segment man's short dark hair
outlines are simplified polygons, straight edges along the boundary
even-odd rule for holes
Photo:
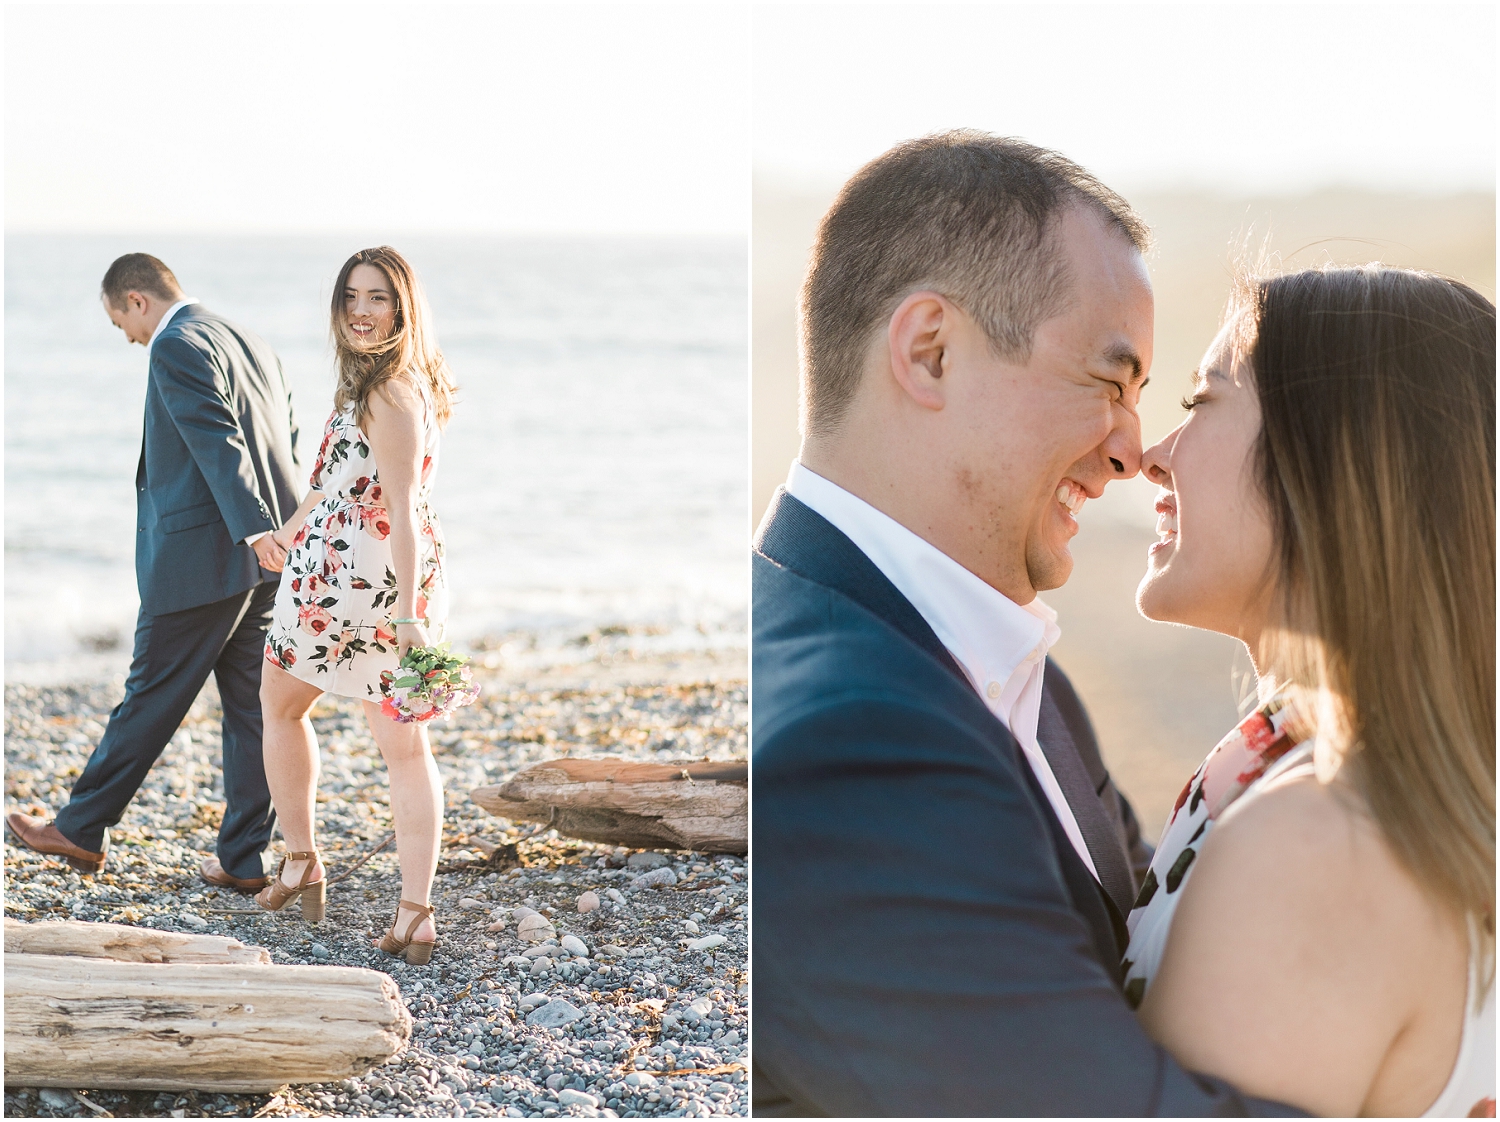
[[[801,295],[802,423],[804,435],[827,434],[837,428],[855,395],[871,338],[907,295],[927,288],[939,292],[970,314],[986,333],[997,355],[1024,361],[1029,358],[1035,326],[1066,308],[1071,283],[1057,241],[1057,223],[1063,212],[1076,204],[1094,210],[1143,253],[1149,246],[1150,230],[1124,199],[1066,157],[1022,141],[971,130],[956,130],[902,143],[865,166],[849,180],[822,221]]]
[[[132,291],[144,293],[163,300],[174,301],[181,297],[181,288],[171,270],[159,258],[143,253],[131,253],[117,258],[108,269],[101,284],[102,293],[112,308],[125,310],[127,294]]]

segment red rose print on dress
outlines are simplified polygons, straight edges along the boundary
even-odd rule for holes
[[[320,475],[324,467],[329,445],[337,430],[335,422],[339,416],[336,410],[328,422],[310,478],[310,487],[318,488]]]
[[[360,527],[377,540],[384,540],[390,535],[390,524],[388,512],[383,507],[359,506]]]
[[[311,635],[322,635],[334,621],[327,610],[317,604],[307,602],[298,611],[298,618],[301,629]]]

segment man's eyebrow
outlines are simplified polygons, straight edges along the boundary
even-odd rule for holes
[[[1127,366],[1131,368],[1130,382],[1134,383],[1143,377],[1143,364],[1137,352],[1127,344],[1122,343],[1111,347],[1105,351],[1103,356],[1107,363],[1117,366]]]

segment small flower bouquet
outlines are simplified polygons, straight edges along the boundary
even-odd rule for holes
[[[423,722],[448,715],[455,710],[476,700],[480,688],[472,683],[467,657],[451,654],[447,642],[436,646],[412,647],[406,652],[396,670],[381,672],[382,713],[400,723]]]

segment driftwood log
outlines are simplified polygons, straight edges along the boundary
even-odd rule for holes
[[[475,788],[470,797],[488,812],[510,819],[548,824],[562,834],[585,840],[641,848],[663,847],[713,853],[746,854],[748,847],[748,765],[744,762],[632,762],[614,758],[584,759],[565,758],[534,765],[501,785]]]
[[[266,953],[228,939],[129,929],[143,938],[133,943],[119,938],[117,926],[70,923],[8,924],[5,929],[4,984],[4,1077],[7,1085],[36,1087],[264,1092],[288,1083],[325,1082],[361,1075],[399,1053],[410,1039],[411,1021],[395,984],[383,972],[345,967],[270,965],[267,959],[245,960],[246,952]],[[162,961],[120,961],[97,954],[106,947],[133,956],[162,953]],[[36,930],[41,928],[105,928],[91,943],[82,932]],[[217,941],[226,960],[206,961]],[[55,948],[39,954],[19,951],[20,946]]]
[[[6,917],[4,925],[4,949],[7,954],[32,954],[97,958],[146,963],[252,964],[270,965],[270,953],[263,948],[248,946],[228,937],[179,933],[122,925],[73,921],[25,923]]]

